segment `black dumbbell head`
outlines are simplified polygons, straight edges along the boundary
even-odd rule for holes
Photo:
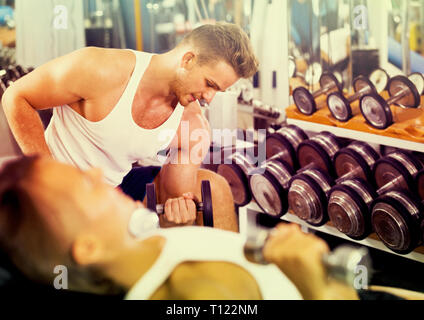
[[[413,82],[406,77],[402,76],[396,76],[391,79],[389,83],[389,90],[388,88],[389,93],[392,97],[396,95],[401,91],[405,89],[408,89],[408,94],[397,101],[396,105],[409,108],[416,108],[420,106],[420,95],[416,87]]]
[[[309,116],[313,114],[317,111],[317,106],[313,96],[312,95],[306,88],[302,87],[297,87],[293,92],[293,97],[295,104],[297,108],[301,113]]]

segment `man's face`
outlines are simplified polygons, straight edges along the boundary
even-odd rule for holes
[[[217,92],[226,90],[236,82],[238,81],[239,77],[231,66],[225,62],[221,61],[200,65],[193,59],[191,60],[183,61],[182,67],[177,74],[176,78],[171,85],[171,90],[174,92],[182,106],[187,106],[191,103],[197,100],[204,100],[210,104]]]
[[[139,205],[120,191],[105,183],[101,171],[96,169],[82,171],[74,167],[45,158],[36,161],[34,173],[31,178],[31,185],[36,187],[30,192],[38,207],[44,215],[44,219],[54,228],[62,230],[53,230],[57,233],[72,239],[84,232],[92,234],[106,244],[110,244],[112,249],[120,250],[126,246],[134,245],[136,240],[131,238],[128,232],[128,225],[131,215]],[[54,223],[54,215],[61,213],[61,224]]]

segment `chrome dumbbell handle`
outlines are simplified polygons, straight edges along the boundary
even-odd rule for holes
[[[394,104],[395,103],[401,99],[406,96],[410,93],[410,89],[406,88],[404,88],[396,94],[387,100],[387,104],[390,105]],[[399,106],[402,107],[404,106]]]
[[[162,204],[157,204],[156,207],[156,213],[159,215],[163,215],[165,212],[165,206]],[[200,203],[196,203],[196,206],[197,212],[203,212],[203,210],[204,206],[202,202],[198,202]]]

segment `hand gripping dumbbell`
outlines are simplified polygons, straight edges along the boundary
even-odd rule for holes
[[[245,206],[252,201],[252,195],[249,186],[248,182],[250,174],[255,170],[254,162],[249,155],[242,152],[236,152],[226,159],[224,164],[219,165],[217,173],[226,179],[230,186],[233,195],[234,201],[236,206],[241,207]]]
[[[333,251],[322,256],[322,262],[325,268],[328,277],[347,285],[353,287],[358,274],[358,268],[361,267],[368,271],[366,282],[367,282],[371,279],[372,271],[372,262],[368,250],[364,247],[357,248],[352,246],[344,245],[337,248]],[[244,255],[248,261],[257,264],[268,265],[269,263],[264,259],[263,250],[268,238],[272,235],[272,231],[264,228],[258,229],[254,232],[250,232],[244,246]],[[363,285],[368,285],[368,283],[363,283]]]
[[[370,230],[361,236],[360,229],[368,228],[362,224],[370,224],[385,245],[393,251],[402,254],[408,253],[416,247],[418,243],[417,229],[421,221],[416,222],[410,217],[416,215],[411,201],[405,199],[413,199],[409,194],[416,194],[414,178],[423,166],[411,154],[401,151],[397,151],[377,161],[374,167],[373,172],[376,188],[362,179],[346,180],[332,190],[329,197],[329,210],[334,210],[333,214],[338,218],[340,227],[344,224],[345,231],[350,228],[358,230],[358,234],[349,237],[360,239],[369,234]],[[388,206],[387,202],[394,202]],[[393,197],[398,200],[392,201]]]
[[[300,87],[296,88],[293,92],[293,98],[296,106],[301,113],[306,115],[310,115],[314,114],[317,110],[317,104],[315,99],[323,95],[325,95],[335,91],[341,92],[343,89],[341,84],[337,78],[333,74],[329,73],[323,73],[319,80],[321,88],[315,92],[311,93],[304,87]]]
[[[203,222],[204,226],[209,227],[214,227],[213,217],[213,213],[212,198],[210,182],[208,181],[202,181],[201,188],[202,202],[196,203],[197,211],[203,213]],[[152,211],[160,215],[165,214],[165,209],[163,204],[157,204],[157,197],[154,183],[146,185],[147,208]]]
[[[361,99],[360,104],[360,108],[363,115],[368,124],[375,128],[383,130],[393,124],[393,115],[390,106],[395,105],[404,108],[417,108],[420,104],[420,95],[415,85],[407,78],[403,76],[396,76],[389,81],[388,90],[391,97],[387,100],[377,94],[364,95]]]
[[[378,79],[385,78],[384,74],[382,70],[378,69],[373,73],[369,79],[363,76],[360,76],[355,79],[353,83],[355,94],[351,96],[346,98],[342,92],[334,92],[327,96],[327,103],[328,107],[334,118],[342,122],[346,122],[350,120],[353,116],[360,113],[357,107],[358,111],[352,108],[352,103],[357,101],[365,95],[370,94],[378,94],[384,90],[387,85],[382,82],[377,83],[373,83],[371,79]],[[375,73],[381,73],[381,75],[375,75]]]
[[[304,131],[300,128],[296,126],[292,125],[287,125],[282,128],[273,134],[269,135],[266,139],[266,158],[269,159],[278,154],[280,154],[280,157],[290,165],[293,169],[297,169],[299,165],[298,164],[296,152],[297,152],[298,145],[309,138]]]

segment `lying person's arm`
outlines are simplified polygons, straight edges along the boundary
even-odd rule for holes
[[[305,300],[359,300],[357,292],[352,288],[334,281],[330,281],[327,276],[322,260],[323,255],[329,252],[328,245],[322,240],[313,235],[303,233],[298,225],[279,225],[265,246],[264,251],[264,256],[267,261],[276,264],[289,279],[294,283]]]

